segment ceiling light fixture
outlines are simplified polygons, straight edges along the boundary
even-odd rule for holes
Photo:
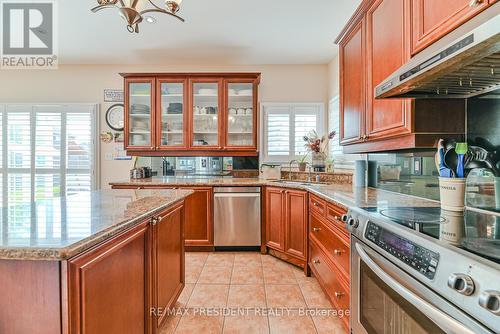
[[[182,0],[165,0],[165,8],[162,8],[157,5],[151,0],[97,0],[98,5],[90,10],[94,13],[106,8],[118,8],[120,16],[127,22],[127,30],[131,33],[139,33],[139,25],[143,20],[152,23],[156,20],[151,20],[143,14],[154,13],[163,13],[175,17],[184,23],[184,19],[177,15],[178,10],[179,11]],[[152,6],[152,8],[145,8],[148,4]]]

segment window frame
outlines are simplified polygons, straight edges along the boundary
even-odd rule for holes
[[[31,181],[31,192],[30,197],[32,202],[35,201],[36,175],[42,174],[53,175],[60,175],[60,183],[61,181],[60,194],[61,197],[66,195],[66,175],[71,174],[78,174],[82,170],[74,169],[68,169],[66,164],[67,124],[67,115],[73,113],[82,113],[84,109],[90,113],[91,119],[91,148],[92,160],[90,166],[91,191],[99,189],[99,164],[100,150],[98,138],[99,124],[99,104],[95,103],[2,103],[0,106],[0,111],[2,119],[2,137],[0,143],[1,147],[2,161],[0,166],[0,170],[2,186],[2,202],[8,202],[8,195],[9,175],[22,174],[30,175]],[[50,168],[36,167],[36,151],[35,147],[36,129],[36,117],[37,113],[52,113],[61,115],[61,129],[60,166],[57,168]],[[9,167],[8,144],[8,114],[14,114],[16,113],[29,113],[30,117],[30,145],[31,149],[30,168],[21,168]],[[20,108],[23,110],[9,110],[9,107]],[[52,111],[46,110],[49,106],[57,110]]]
[[[322,136],[326,132],[325,119],[325,104],[320,102],[292,102],[288,103],[280,102],[264,102],[260,104],[261,115],[260,128],[261,137],[260,144],[260,159],[261,163],[286,163],[299,158],[295,154],[295,116],[297,113],[302,114],[313,114],[318,116],[316,121],[317,131],[319,136]],[[281,112],[271,112],[274,114],[286,114],[290,116],[291,121],[289,125],[289,155],[277,156],[269,156],[267,151],[268,145],[267,139],[268,135],[268,120],[269,108],[281,108],[279,107],[288,109]],[[306,107],[310,107],[317,110],[309,112],[299,111],[296,109],[301,109]]]

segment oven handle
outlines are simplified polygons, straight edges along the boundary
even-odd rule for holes
[[[401,284],[377,265],[365,251],[360,243],[356,243],[355,247],[360,257],[377,276],[388,285],[428,317],[443,330],[448,333],[475,334],[475,332],[464,326],[464,325],[416,295]]]

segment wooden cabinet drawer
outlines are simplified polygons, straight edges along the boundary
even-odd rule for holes
[[[345,276],[349,275],[350,260],[349,245],[344,236],[341,236],[339,232],[334,230],[334,227],[329,227],[328,224],[323,222],[312,214],[310,217],[310,237],[322,247],[324,252],[330,259],[333,262],[342,270]]]
[[[349,289],[345,284],[340,281],[338,273],[335,270],[328,262],[327,257],[313,239],[310,243],[310,268],[314,273],[320,284],[331,300],[338,309],[346,310],[350,308]]]
[[[322,216],[325,216],[326,208],[326,202],[322,199],[316,196],[312,195],[310,195],[309,206],[309,210],[318,214]]]
[[[328,202],[326,209],[326,216],[327,220],[340,230],[341,232],[345,234],[346,237],[348,237],[348,232],[346,229],[345,224],[341,219],[342,215],[346,214],[346,211],[329,203]]]

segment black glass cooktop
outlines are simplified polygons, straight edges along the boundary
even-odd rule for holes
[[[466,250],[498,263],[500,263],[500,216],[486,213],[482,211],[468,210],[464,212],[454,212],[442,210],[438,207],[396,207],[392,208],[372,207],[362,208],[369,212],[377,214],[386,219],[389,219],[395,223],[402,225],[439,240]]]

